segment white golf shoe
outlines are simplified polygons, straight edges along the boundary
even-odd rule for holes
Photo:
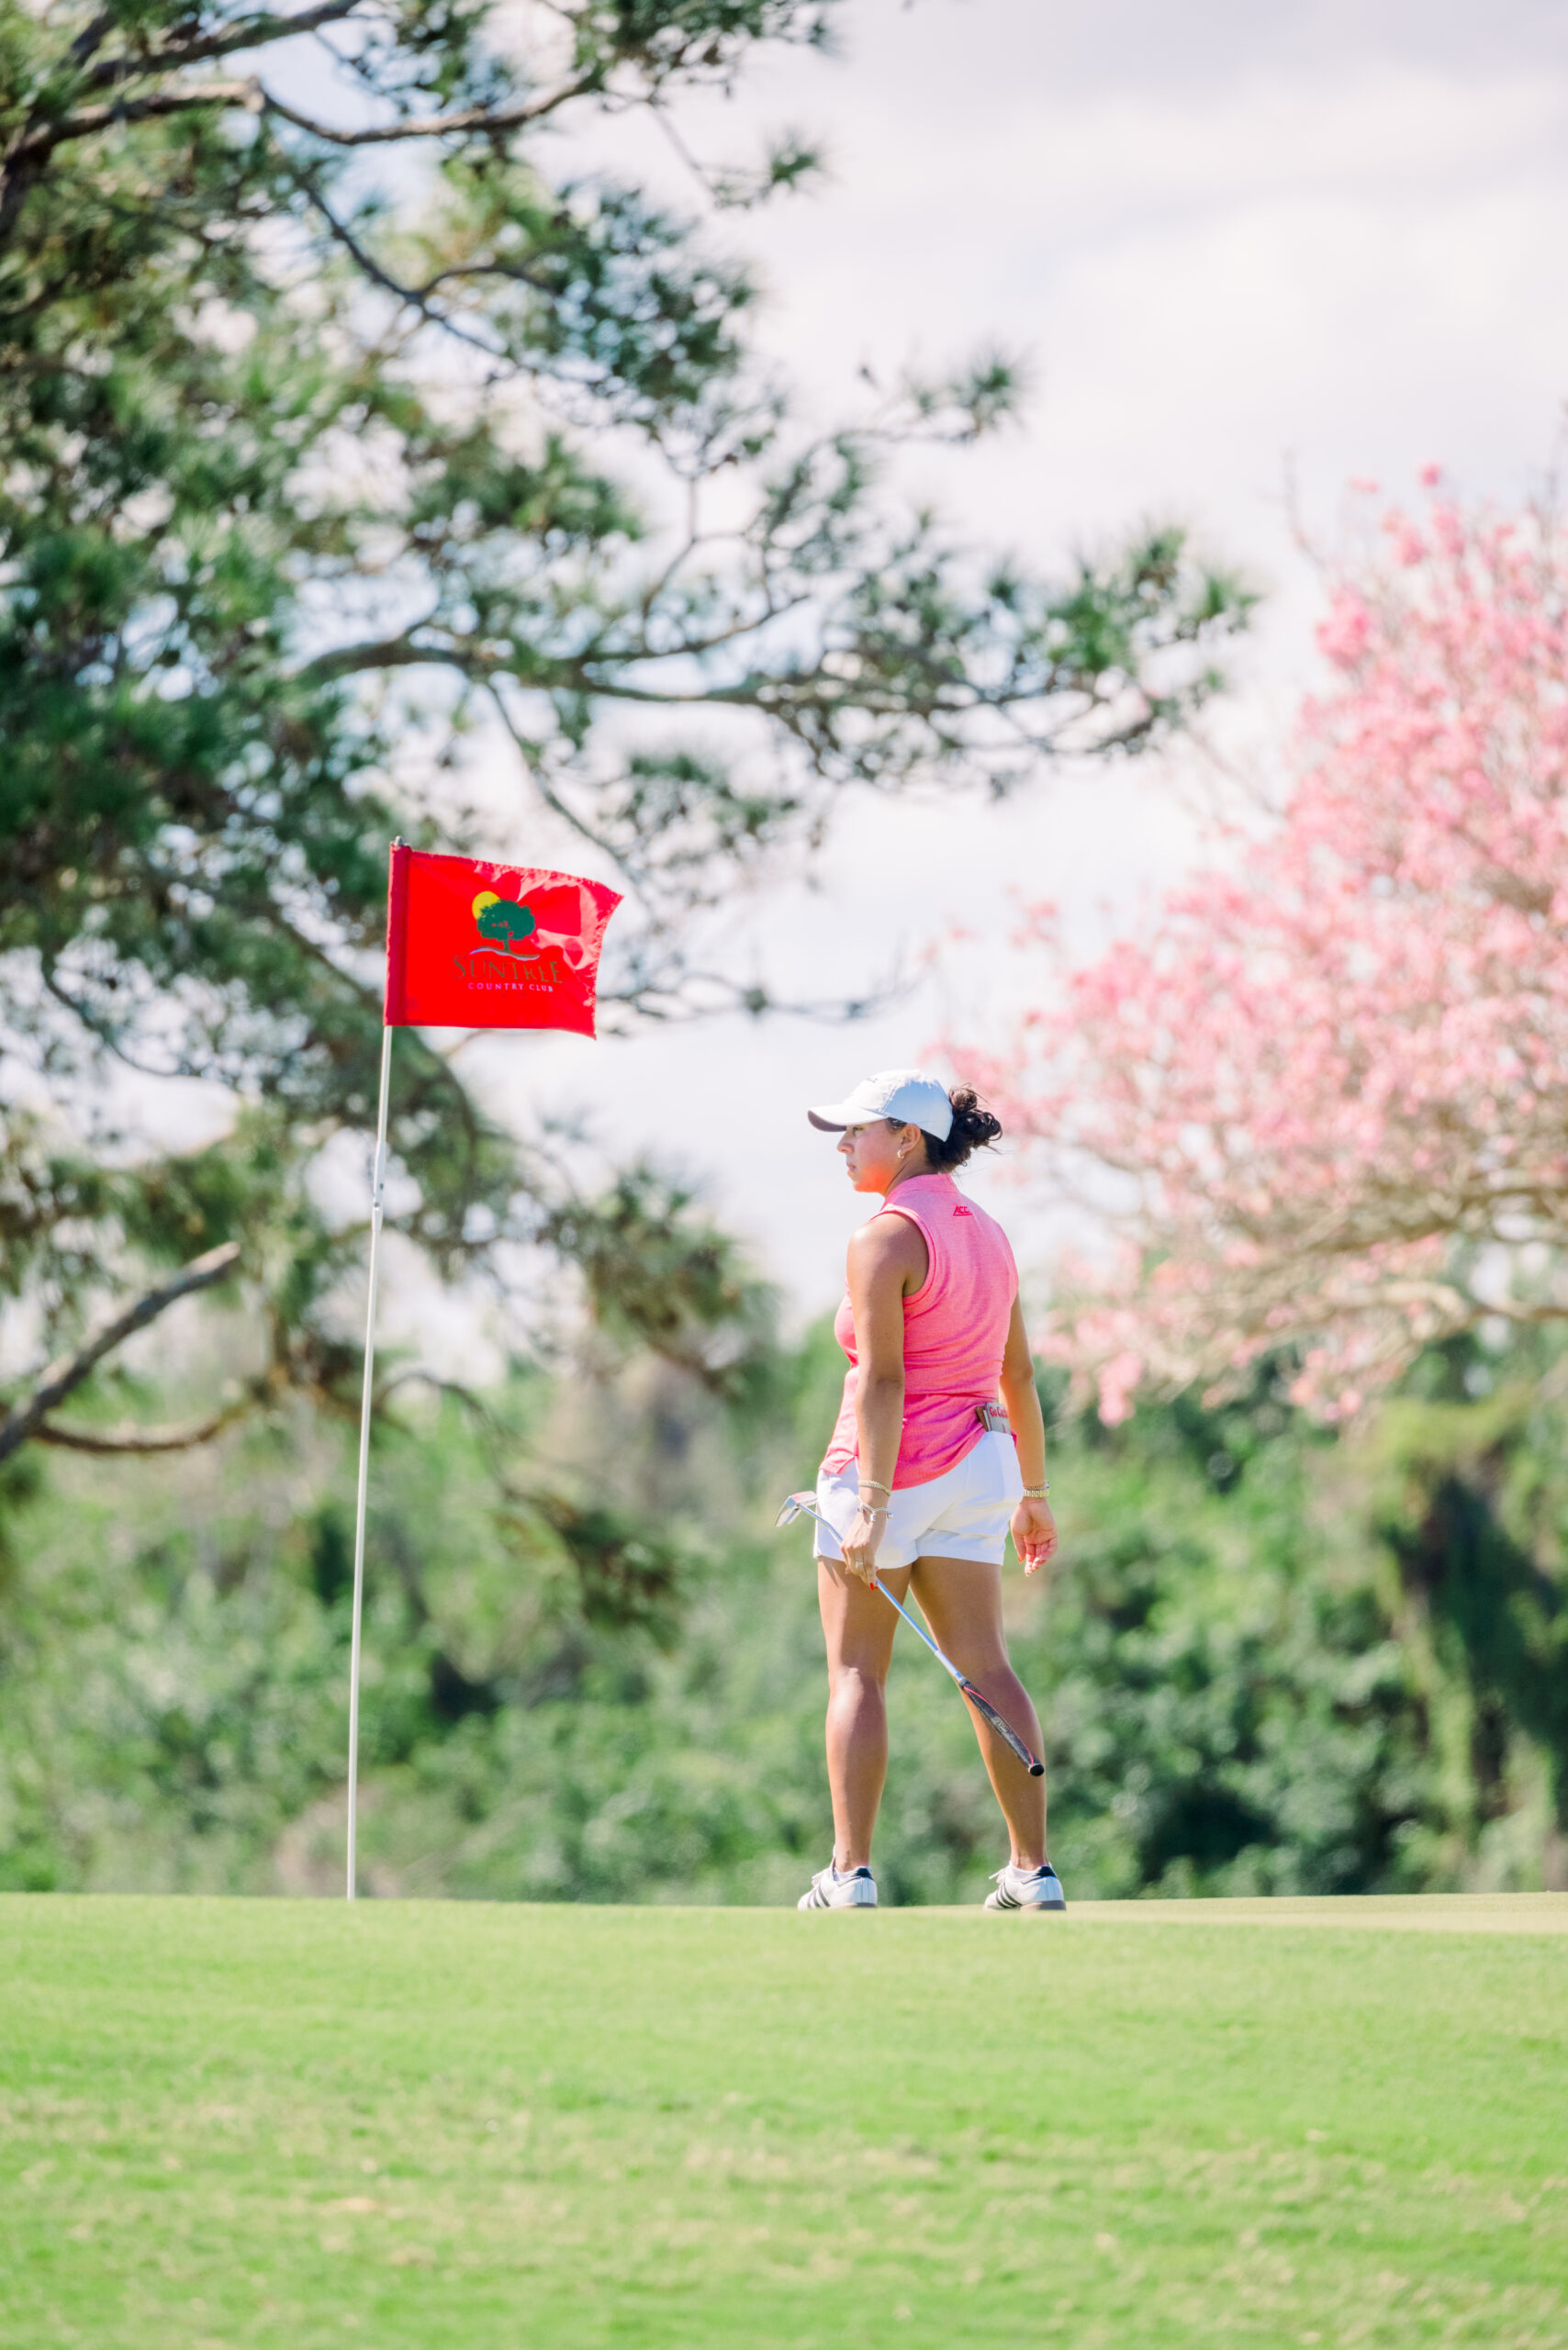
[[[984,1908],[992,1910],[1032,1910],[1043,1912],[1065,1912],[1066,1903],[1063,1889],[1053,1867],[1047,1862],[1036,1871],[1025,1872],[1007,1863],[993,1878],[994,1890],[985,1897]]]
[[[801,1911],[823,1908],[876,1908],[878,1902],[877,1887],[869,1867],[862,1866],[841,1874],[831,1863],[828,1867],[814,1875],[809,1891],[800,1898],[796,1907]]]

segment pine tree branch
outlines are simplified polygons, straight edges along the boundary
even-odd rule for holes
[[[322,0],[322,5],[294,15],[263,14],[241,21],[224,30],[183,43],[174,42],[139,57],[118,57],[104,61],[88,77],[94,86],[102,87],[121,80],[136,79],[305,35],[354,15],[362,0]],[[85,32],[73,53],[80,62],[92,51],[82,43],[96,47],[115,19],[107,11]]]
[[[5,1459],[28,1440],[41,1437],[45,1417],[88,1378],[97,1364],[135,1333],[149,1325],[176,1301],[221,1281],[239,1261],[240,1244],[230,1241],[210,1250],[185,1266],[170,1280],[147,1292],[108,1323],[72,1356],[61,1358],[48,1367],[29,1395],[14,1406],[0,1425],[0,1460]],[[73,1438],[55,1433],[53,1440],[70,1443]]]
[[[140,98],[117,100],[48,122],[17,140],[4,160],[8,174],[47,157],[59,146],[123,124],[173,116],[205,106],[238,106],[259,112],[263,102],[258,84],[252,80],[192,83]]]
[[[363,274],[400,303],[413,308],[429,322],[492,359],[498,356],[494,346],[468,331],[442,311],[432,308],[426,297],[431,288],[407,287],[392,277],[369,253],[325,201],[308,171],[296,168],[292,173],[297,185],[321,218],[330,236],[342,245]]]
[[[599,85],[599,75],[591,73],[573,77],[553,89],[510,106],[492,107],[479,106],[436,116],[405,118],[389,124],[351,129],[324,123],[292,107],[268,91],[260,93],[265,110],[311,136],[344,148],[395,142],[409,139],[439,138],[474,130],[486,135],[527,126],[548,116],[574,97],[589,94]]]
[[[534,123],[595,86],[595,76],[585,75],[510,107],[476,107],[438,116],[406,118],[389,124],[350,129],[321,122],[285,104],[255,79],[185,83],[140,97],[118,99],[45,122],[16,140],[4,160],[10,172],[45,158],[58,147],[121,124],[169,117],[203,106],[225,106],[274,115],[315,138],[342,147],[356,147],[477,131],[487,136]],[[153,67],[139,67],[136,78],[143,78]]]
[[[129,1422],[97,1429],[61,1426],[46,1420],[33,1431],[36,1442],[97,1455],[150,1455],[188,1449],[208,1441],[249,1411],[253,1398],[248,1393],[233,1400],[216,1413],[196,1420],[143,1426]]]

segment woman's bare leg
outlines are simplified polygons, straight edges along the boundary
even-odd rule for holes
[[[1038,1754],[1041,1751],[1041,1732],[1035,1708],[1008,1660],[1002,1623],[1000,1569],[980,1562],[946,1558],[921,1558],[912,1572],[912,1588],[936,1640],[951,1660]],[[968,1707],[991,1784],[1010,1830],[1012,1864],[1027,1872],[1038,1868],[1046,1858],[1046,1781],[1034,1778],[973,1707]]]
[[[835,1830],[834,1865],[840,1872],[869,1864],[872,1837],[886,1773],[888,1740],[884,1690],[898,1619],[886,1600],[837,1562],[818,1559],[819,1599],[826,1643],[830,1682],[825,1741]],[[889,1570],[881,1578],[902,1601],[909,1582],[909,1570]]]

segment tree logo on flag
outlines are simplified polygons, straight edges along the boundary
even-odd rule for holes
[[[527,907],[490,890],[483,890],[473,899],[472,909],[479,933],[487,940],[495,942],[509,953],[516,952],[537,929],[536,917]]]

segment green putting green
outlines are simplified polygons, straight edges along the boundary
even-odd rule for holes
[[[0,1898],[0,2333],[8,2350],[318,2350],[841,2349],[841,2345],[1568,2345],[1568,1896],[1473,1903],[1146,1904],[1041,1919],[915,1910],[798,1917],[792,1912],[14,1897]]]

